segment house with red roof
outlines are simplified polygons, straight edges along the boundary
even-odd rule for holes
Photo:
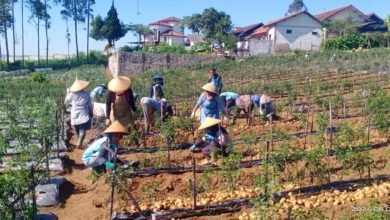
[[[181,19],[174,17],[169,17],[164,19],[153,22],[149,24],[149,28],[153,31],[154,34],[148,38],[148,42],[154,44],[165,43],[172,46],[173,45],[184,45],[184,40],[186,37],[184,34],[184,29],[180,24]]]
[[[260,22],[260,23],[253,24],[245,27],[237,27],[233,32],[234,35],[239,39],[237,43],[237,49],[240,51],[247,51],[248,49],[248,42],[244,39],[258,29],[263,26],[263,23]]]
[[[352,5],[342,7],[338,8],[318,14],[315,17],[322,22],[341,21],[345,20],[349,20],[353,23],[355,23],[359,32],[386,32],[387,28],[385,24],[383,19],[373,13],[366,14],[361,11]]]
[[[277,52],[286,52],[295,49],[305,50],[306,51],[319,50],[322,42],[322,23],[315,17],[306,11],[300,11],[281,18],[270,21],[254,31],[249,35],[245,37],[249,44],[250,55],[256,55],[264,53]]]

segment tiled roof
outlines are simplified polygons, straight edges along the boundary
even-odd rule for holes
[[[151,23],[148,25],[159,25],[166,26],[166,25],[173,26],[168,24],[170,22],[179,22],[182,20],[176,17],[169,17],[164,19],[162,19]]]
[[[247,40],[251,38],[256,37],[267,36],[268,34],[269,29],[271,29],[267,26],[263,26],[261,27],[253,32],[253,33],[246,37],[244,38]]]
[[[326,20],[335,15],[345,10],[350,8],[354,9],[354,10],[362,15],[362,16],[367,17],[367,16],[355,7],[353,5],[349,5],[339,8],[335,9],[322,13],[318,14],[315,16],[318,20],[322,21]]]
[[[185,38],[186,36],[176,32],[172,30],[169,30],[163,33],[161,33],[161,36],[172,36]]]
[[[288,19],[296,16],[302,14],[306,14],[312,18],[314,20],[321,24],[321,21],[320,21],[315,17],[306,11],[299,11],[301,12],[296,12],[286,16],[278,19],[272,20],[263,26],[271,26],[280,22],[284,21]]]
[[[204,42],[204,35],[199,35],[201,34],[197,35],[193,34],[188,34],[187,36],[190,41],[194,43]]]
[[[262,23],[257,23],[249,26],[238,28],[234,31],[234,34],[237,36],[241,38],[243,38],[249,35],[254,31],[259,28],[264,24]]]

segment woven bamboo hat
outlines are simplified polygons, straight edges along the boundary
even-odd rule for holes
[[[212,126],[220,123],[221,121],[220,119],[216,119],[211,117],[206,117],[206,119],[204,121],[197,130],[199,131]]]
[[[116,121],[108,127],[104,132],[106,134],[113,133],[117,133],[126,135],[129,134],[129,133],[125,127],[118,121]]]
[[[88,87],[89,83],[88,81],[80,80],[79,81],[76,77],[76,79],[72,85],[69,89],[70,92],[77,92],[81,91],[87,87]]]
[[[214,93],[218,95],[218,92],[216,87],[214,83],[212,82],[205,84],[202,88],[203,90],[208,91]]]
[[[118,76],[120,77],[116,77],[111,80],[108,85],[108,89],[113,92],[121,92],[125,91],[130,88],[131,84],[131,80],[128,77],[124,76]]]

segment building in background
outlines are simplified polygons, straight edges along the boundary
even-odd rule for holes
[[[176,45],[184,46],[184,40],[186,37],[184,34],[184,29],[180,24],[181,19],[174,17],[170,17],[157,21],[153,22],[149,24],[150,29],[153,31],[153,35],[148,38],[148,43],[152,43],[152,44],[156,45],[160,43],[165,43],[171,46]]]

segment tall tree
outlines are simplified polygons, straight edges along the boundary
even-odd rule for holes
[[[91,9],[91,5],[95,4],[95,0],[87,0],[87,63],[89,60],[89,46],[90,30],[90,20],[91,16],[93,19],[92,11],[93,13],[93,9]]]
[[[148,26],[141,24],[136,24],[130,27],[131,32],[132,31],[135,32],[135,35],[138,36],[138,41],[140,45],[143,36],[144,43],[146,38],[147,37],[153,34],[153,32]]]
[[[182,20],[181,22],[183,26],[187,26],[193,33],[200,34],[200,30],[202,26],[202,15],[200,14],[194,14],[191,16],[185,16]]]
[[[107,39],[110,46],[115,46],[115,41],[119,40],[121,38],[126,35],[127,30],[124,24],[120,22],[116,8],[114,6],[114,1],[113,1],[110,9],[107,14],[107,16],[104,21],[104,25],[102,29],[102,31]]]
[[[6,53],[6,60],[8,66],[9,64],[9,58],[8,31],[7,31],[11,26],[12,22],[11,9],[9,0],[0,0],[0,25],[2,26],[2,30],[5,41]]]
[[[51,18],[47,10],[51,8],[49,4],[48,5],[48,0],[44,0],[44,13],[45,27],[46,45],[46,66],[48,66],[49,48],[49,42],[48,29],[49,29],[51,25],[50,24],[50,18]]]
[[[12,19],[13,23],[12,21],[12,29],[13,45],[13,61],[14,63],[16,59],[15,46],[16,48],[15,31],[15,4],[17,1],[18,0],[9,0],[11,1],[11,5]]]
[[[294,1],[290,4],[287,12],[286,15],[294,13],[301,11],[306,11],[308,10],[306,6],[303,1],[304,0],[292,0]]]
[[[107,40],[108,42],[108,46],[110,47],[114,47],[115,45],[115,41],[119,40],[121,38],[126,34],[129,29],[119,20],[117,12],[114,6],[114,2],[113,2],[111,7],[107,14],[107,17],[103,20],[101,16],[100,15],[96,16],[92,23],[91,37],[96,40]]]
[[[24,0],[21,0],[21,22],[22,34],[21,32],[22,36],[22,64],[24,67]]]
[[[41,2],[41,0],[27,0],[27,2],[26,2],[31,12],[31,14],[28,21],[31,23],[34,23],[37,31],[37,40],[38,58],[38,65],[40,65],[40,30],[41,22],[46,16],[45,11],[45,7],[44,3]]]
[[[187,25],[192,31],[197,33],[202,32],[206,38],[210,40],[214,39],[219,41],[220,44],[226,36],[231,32],[232,28],[231,20],[230,16],[224,12],[220,12],[213,8],[205,9],[201,15],[197,14],[192,15],[190,18],[185,19],[189,21]]]
[[[78,37],[78,23],[84,23],[86,18],[87,6],[87,0],[54,0],[58,3],[61,4],[64,9],[60,13],[65,17],[72,18],[74,23],[74,32],[75,38],[76,52],[78,62],[80,60],[79,56]]]

